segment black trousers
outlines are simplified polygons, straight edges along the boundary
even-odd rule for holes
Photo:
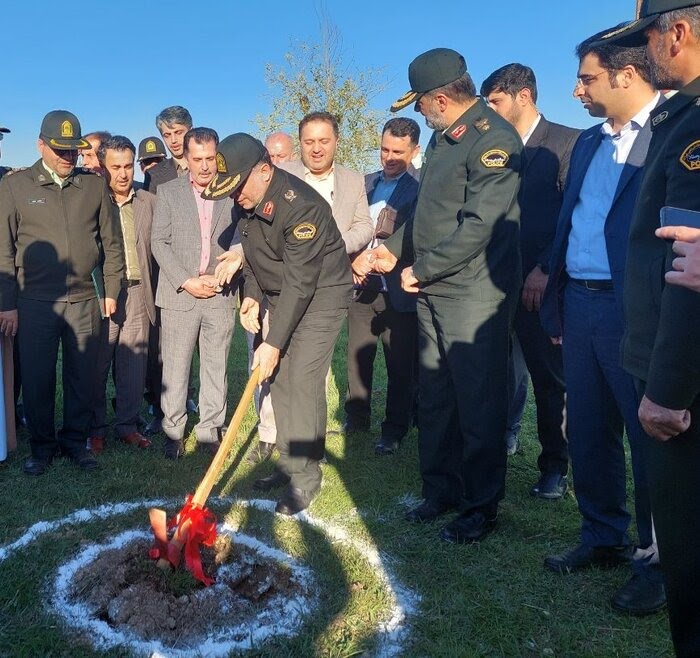
[[[345,410],[348,417],[362,421],[370,421],[373,373],[378,338],[382,344],[387,372],[387,387],[385,413],[381,433],[383,439],[400,441],[408,431],[413,417],[415,368],[417,343],[417,319],[415,313],[399,313],[392,308],[387,293],[375,291],[362,291],[348,308],[348,348],[347,363],[348,391]]]
[[[542,473],[557,472],[565,476],[568,469],[568,449],[564,425],[565,391],[562,352],[562,348],[553,344],[542,327],[537,311],[529,312],[519,301],[516,313],[514,327],[532,383],[536,404],[538,437],[542,447],[538,460],[539,469]]]
[[[508,408],[508,374],[509,340],[513,311],[511,300],[480,302],[420,295],[418,301],[419,355],[419,453],[424,499],[460,506],[462,513],[480,509],[494,512],[505,491],[506,457],[505,433]]]
[[[278,468],[291,477],[291,486],[307,491],[315,491],[321,482],[320,460],[324,457],[327,420],[326,377],[329,370],[336,341],[346,316],[346,308],[307,312],[299,322],[281,356],[279,366],[270,386],[272,403],[277,427],[277,447],[280,454]],[[271,315],[270,325],[274,327],[274,310]]]
[[[100,339],[101,321],[98,302],[94,299],[74,303],[43,301],[20,298],[18,302],[20,358],[22,378],[22,392],[29,431],[32,456],[40,458],[52,458],[60,445],[68,454],[85,447],[93,413],[95,375]],[[60,343],[62,353],[63,426],[56,434],[55,424],[56,367]]]

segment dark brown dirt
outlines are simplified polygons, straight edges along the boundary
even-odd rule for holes
[[[291,580],[291,573],[285,566],[244,546],[233,544],[229,537],[219,537],[214,547],[201,549],[205,573],[216,579],[214,586],[206,587],[194,579],[184,566],[174,571],[162,571],[148,556],[149,540],[136,540],[119,549],[105,551],[75,574],[71,596],[72,602],[85,604],[91,615],[101,619],[117,630],[130,631],[142,639],[157,639],[174,648],[189,646],[189,640],[207,635],[215,630],[252,622],[262,611],[272,605],[276,596],[293,597],[300,593],[300,586]]]

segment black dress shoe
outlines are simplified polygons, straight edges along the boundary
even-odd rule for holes
[[[545,568],[558,573],[565,574],[596,566],[600,568],[610,568],[628,564],[635,549],[631,546],[611,546],[593,547],[580,544],[570,550],[561,554],[546,557],[544,561]]]
[[[635,616],[645,616],[656,613],[666,606],[666,596],[663,583],[655,581],[640,574],[633,574],[631,578],[614,594],[610,601],[611,605],[615,610]]]
[[[276,505],[275,511],[280,514],[291,516],[307,508],[315,497],[318,490],[308,491],[289,486]]]
[[[165,445],[164,453],[166,458],[172,460],[177,460],[184,452],[184,444],[182,440],[177,440],[167,439]]]
[[[68,456],[72,462],[76,464],[81,469],[87,471],[91,471],[98,468],[98,463],[93,454],[86,448],[82,447],[83,448],[75,448],[68,453]]]
[[[246,459],[247,462],[255,464],[262,463],[270,459],[274,453],[275,447],[275,443],[258,440],[258,442],[248,455]]]
[[[51,462],[51,460],[47,458],[35,457],[30,457],[23,463],[23,472],[28,475],[37,476],[43,475],[48,468]]]
[[[398,450],[400,445],[400,441],[390,439],[386,439],[382,437],[375,445],[374,453],[378,456],[386,456],[395,454]]]
[[[455,508],[455,506],[438,502],[439,501],[424,500],[420,505],[408,511],[405,515],[405,520],[416,523],[430,523],[443,514]]]
[[[543,473],[538,481],[531,490],[531,495],[548,500],[556,500],[562,498],[567,489],[567,477],[552,471],[551,473]]]
[[[476,510],[459,516],[442,528],[439,534],[441,539],[452,543],[467,544],[478,542],[495,529],[497,521],[497,513],[485,513],[480,510]]]
[[[253,483],[253,489],[266,492],[279,487],[288,485],[290,481],[290,477],[282,471],[275,469],[270,476],[258,479]]]

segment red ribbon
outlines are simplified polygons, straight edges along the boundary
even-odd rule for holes
[[[184,543],[185,563],[187,568],[195,578],[208,587],[215,581],[204,573],[201,560],[200,545],[209,546],[213,545],[217,535],[217,520],[214,514],[207,509],[192,505],[192,494],[186,497],[185,505],[179,513],[167,523],[168,534],[173,533],[173,539],[177,540],[179,535],[184,535]],[[162,558],[167,559],[174,568],[180,564],[182,546],[172,540],[166,544],[156,539],[156,543],[149,551],[149,556],[155,560]]]

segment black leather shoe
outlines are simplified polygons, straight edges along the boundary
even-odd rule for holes
[[[531,489],[531,495],[548,500],[556,500],[562,498],[567,489],[567,477],[555,472],[543,473],[538,481]]]
[[[436,501],[424,500],[420,505],[408,511],[405,515],[405,520],[416,523],[430,523],[443,514],[455,508],[455,506],[441,503]]]
[[[633,546],[613,546],[593,547],[580,544],[570,550],[561,554],[546,557],[544,561],[545,568],[561,574],[565,574],[586,569],[595,566],[602,568],[610,568],[629,564],[634,550]]]
[[[291,516],[307,508],[315,497],[318,490],[312,491],[307,491],[295,488],[290,486],[285,492],[276,505],[275,511],[280,514]]]
[[[633,574],[631,578],[614,594],[610,600],[611,606],[617,611],[635,616],[645,616],[653,614],[663,609],[666,605],[666,595],[663,583],[654,581],[640,574]]]
[[[28,475],[37,476],[43,475],[48,468],[51,462],[49,458],[30,457],[23,463],[23,472]]]
[[[77,465],[81,469],[87,471],[91,471],[98,468],[98,462],[90,451],[85,448],[78,448],[71,451],[68,455],[71,461]]]
[[[274,453],[275,447],[274,443],[258,440],[258,442],[248,455],[246,459],[247,462],[255,464],[262,463],[270,459]]]
[[[459,516],[441,529],[439,536],[442,540],[453,543],[468,544],[481,541],[484,537],[495,529],[497,521],[497,513],[493,513],[485,514],[483,511],[477,510]]]
[[[276,468],[269,477],[257,479],[253,484],[253,489],[266,492],[279,487],[286,486],[290,481],[290,477],[286,474]]]
[[[400,445],[400,441],[390,439],[386,439],[382,437],[375,445],[374,453],[378,456],[386,456],[395,454],[398,450]]]
[[[184,444],[182,440],[177,440],[167,439],[165,444],[165,448],[164,453],[166,458],[172,460],[177,460],[184,452]]]

